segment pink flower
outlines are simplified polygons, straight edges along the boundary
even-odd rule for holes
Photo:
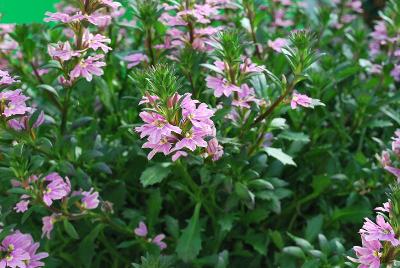
[[[293,95],[291,102],[291,107],[292,109],[296,109],[298,105],[305,107],[312,107],[312,99],[309,97],[305,95],[300,94],[296,92],[294,92]]]
[[[364,237],[366,241],[372,241],[376,240],[383,241],[389,241],[394,246],[398,246],[400,243],[396,236],[392,227],[389,223],[385,221],[384,217],[380,215],[379,214],[376,218],[376,223],[372,222],[370,219],[366,218],[363,226],[360,230],[360,232]]]
[[[141,53],[135,53],[124,57],[123,59],[128,62],[128,64],[127,66],[129,69],[135,66],[136,66],[142,62],[148,62],[149,60],[147,56],[145,54]]]
[[[389,152],[388,151],[384,151],[382,152],[380,157],[378,157],[378,159],[380,162],[383,168],[384,167],[391,165],[391,161]]]
[[[147,227],[145,223],[141,221],[139,224],[139,225],[134,231],[134,233],[138,236],[142,237],[146,237],[148,233],[148,231]]]
[[[362,2],[359,0],[352,0],[348,2],[347,2],[346,6],[350,8],[354,11],[358,13],[362,13],[363,11],[362,6]]]
[[[18,81],[14,79],[14,78],[10,76],[8,72],[0,70],[0,86],[3,85],[10,85],[14,83],[18,82]]]
[[[375,208],[375,210],[389,213],[391,210],[391,205],[390,200],[387,202],[383,203],[383,207],[379,207]]]
[[[183,131],[179,127],[171,125],[166,121],[164,117],[160,115],[155,113],[145,112],[141,112],[139,115],[146,124],[140,127],[135,127],[135,131],[141,134],[140,137],[143,138],[148,136],[149,142],[153,144],[158,144],[160,140],[161,140],[163,136],[171,136],[172,132],[179,134]]]
[[[15,211],[19,213],[22,213],[28,210],[28,206],[30,202],[29,200],[20,200],[22,201],[18,202],[14,208]]]
[[[258,66],[252,62],[250,58],[245,58],[240,66],[240,68],[241,72],[246,74],[249,73],[259,73],[263,72],[265,67],[263,66]]]
[[[270,47],[277,52],[281,53],[282,52],[282,48],[286,46],[288,44],[288,40],[283,38],[278,38],[273,41],[269,40],[268,41],[268,46]]]
[[[287,27],[291,26],[295,23],[293,21],[288,19],[284,19],[285,13],[285,11],[281,9],[279,9],[275,11],[274,18],[275,19],[273,23],[274,26]]]
[[[104,61],[98,61],[104,57],[104,55],[98,54],[100,55],[90,56],[86,59],[82,59],[74,68],[71,72],[70,75],[71,78],[77,78],[83,76],[89,83],[92,79],[94,74],[96,76],[100,76],[104,73],[101,68],[105,66],[106,64]]]
[[[159,20],[164,24],[167,26],[186,26],[187,24],[181,17],[177,16],[172,16],[167,13],[163,13],[160,18]]]
[[[30,255],[30,259],[26,261],[27,268],[31,268],[42,267],[45,265],[41,260],[48,257],[49,255],[49,254],[45,252],[37,253],[36,252],[40,245],[39,243],[34,243],[30,245],[26,250],[29,254]]]
[[[166,243],[162,241],[165,237],[165,235],[164,234],[160,234],[158,235],[152,239],[152,243],[156,244],[161,250],[166,249],[164,248],[168,248],[167,247]]]
[[[25,101],[29,99],[28,98],[22,94],[20,89],[16,89],[18,90],[10,91],[6,91],[0,92],[0,103],[3,103],[4,107],[4,109],[2,113],[5,117],[9,117],[15,115],[23,115],[32,110],[32,108],[26,106]]]
[[[72,57],[76,57],[80,56],[80,52],[74,51],[73,51],[69,42],[68,41],[64,43],[60,42],[55,46],[51,45],[48,46],[48,52],[50,56],[54,59],[58,59],[63,61],[67,61],[71,59]]]
[[[204,139],[205,135],[204,131],[200,129],[193,128],[193,129],[185,133],[184,138],[177,142],[174,148],[174,150],[180,150],[184,148],[188,148],[189,150],[193,151],[198,147],[203,147],[203,148],[207,147],[207,143]]]
[[[99,198],[99,193],[97,192],[92,192],[95,190],[92,188],[88,191],[80,193],[83,195],[82,201],[81,199],[84,208],[87,209],[94,209],[98,207],[100,200],[99,202],[98,196]]]
[[[30,259],[30,255],[27,250],[32,243],[32,236],[23,234],[18,231],[8,236],[1,242],[0,248],[1,256],[0,263],[0,267],[14,267],[12,268],[21,267],[26,267],[26,262]]]
[[[24,130],[29,128],[29,121],[32,115],[27,115],[29,116],[23,116],[19,118],[15,119],[8,120],[7,123],[9,127],[17,131],[19,131]],[[43,124],[45,120],[45,116],[43,111],[42,111],[37,118],[35,123],[32,126],[32,128],[36,128]],[[29,111],[32,112],[32,111],[33,110]]]
[[[99,49],[101,49],[104,53],[108,53],[112,49],[108,46],[105,44],[110,44],[112,40],[100,34],[93,35],[87,30],[84,35],[83,42],[84,40],[84,46],[85,46],[94,50],[95,51]]]
[[[382,247],[381,243],[379,241],[375,240],[367,241],[362,235],[362,243],[363,247],[361,247],[357,246],[353,248],[358,258],[359,259],[357,259],[350,257],[346,257],[350,260],[356,263],[359,263],[361,268],[379,268],[380,266],[380,258],[382,254],[380,251],[381,251]]]
[[[395,176],[396,176],[398,182],[400,182],[400,169],[399,169],[388,165],[384,167],[384,169],[391,173]]]
[[[168,140],[166,137],[163,137],[159,142],[155,143],[153,143],[149,141],[143,144],[142,148],[148,148],[153,150],[148,154],[148,160],[151,160],[157,152],[158,153],[163,153],[164,155],[168,155],[171,151],[172,145]]]
[[[117,8],[121,7],[121,3],[112,1],[113,0],[100,0],[101,3],[105,5],[114,9],[119,9]]]
[[[54,200],[59,200],[65,197],[70,193],[71,189],[71,187],[70,182],[67,176],[65,182],[64,180],[59,174],[55,173],[52,173],[45,177],[45,181],[51,182],[46,186],[46,187],[44,191],[43,192],[43,201],[47,206],[51,206]]]
[[[178,151],[172,156],[172,160],[175,162],[176,161],[181,157],[186,157],[188,154],[184,151]]]
[[[89,15],[85,15],[85,19],[90,22],[90,23],[99,27],[105,27],[110,24],[112,19],[110,15],[105,15],[101,13],[93,13]]]
[[[208,155],[213,161],[217,161],[218,160],[222,157],[223,153],[223,148],[220,144],[219,146],[218,139],[214,138],[207,142],[207,148],[206,150]]]
[[[390,71],[390,75],[394,78],[393,79],[398,82],[400,81],[400,65],[395,65],[391,72]]]
[[[210,119],[214,114],[213,110],[208,109],[208,105],[204,103],[201,103],[197,108],[196,105],[198,102],[191,99],[191,94],[186,94],[181,104],[183,118],[187,119],[191,122],[193,126],[201,128],[213,125],[213,123],[211,119]]]
[[[255,97],[255,93],[253,88],[250,88],[247,84],[243,84],[241,87],[239,92],[238,93],[238,98],[233,100],[232,103],[233,106],[241,107],[249,109],[252,102],[253,103],[259,103],[259,100]]]
[[[240,89],[238,86],[230,84],[226,79],[212,76],[207,76],[206,80],[207,84],[206,82],[207,87],[214,90],[214,96],[216,97],[220,97],[224,94],[227,98],[228,97],[235,91],[240,91]]]
[[[53,215],[44,217],[42,219],[43,226],[42,227],[42,239],[45,235],[49,240],[52,231],[54,227],[54,223],[56,222],[56,216],[54,213]]]
[[[46,12],[45,15],[48,16],[48,17],[43,20],[46,22],[51,22],[51,21],[55,22],[70,23],[74,21],[78,21],[84,19],[84,17],[81,13],[77,13],[74,15],[72,15],[60,12],[56,12],[54,13],[50,12]]]

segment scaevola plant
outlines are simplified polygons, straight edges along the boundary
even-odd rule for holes
[[[46,13],[47,17],[45,22],[56,22],[69,28],[72,32],[72,40],[49,45],[48,50],[49,54],[55,62],[54,67],[55,65],[60,73],[59,81],[66,91],[61,112],[62,116],[60,129],[61,133],[65,133],[72,89],[80,78],[84,78],[90,82],[94,76],[100,76],[104,73],[102,69],[106,64],[104,61],[105,54],[112,49],[107,45],[112,41],[104,35],[93,33],[91,31],[90,25],[101,27],[108,24],[111,19],[111,15],[103,12],[104,10],[117,9],[120,7],[120,3],[107,0],[79,0],[75,2],[76,6],[69,8],[66,12]]]

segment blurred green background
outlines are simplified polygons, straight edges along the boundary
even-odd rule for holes
[[[0,19],[0,23],[23,23],[42,22],[46,11],[55,11],[54,4],[60,1],[58,0],[0,0],[0,14],[2,14],[2,18]]]

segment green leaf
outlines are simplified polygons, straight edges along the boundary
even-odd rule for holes
[[[199,218],[200,210],[202,204],[198,203],[195,208],[194,213],[187,226],[183,231],[179,239],[178,239],[176,251],[180,259],[187,263],[195,259],[199,253],[201,249],[201,234]]]
[[[154,226],[157,222],[158,217],[161,210],[162,203],[162,199],[161,194],[159,188],[151,193],[150,197],[147,203],[147,221],[149,226]]]
[[[144,170],[142,174],[141,175],[140,180],[143,186],[144,187],[145,187],[159,183],[170,174],[171,170],[169,167],[172,163],[160,163],[162,164],[157,164]]]
[[[29,194],[29,191],[26,190],[22,188],[12,188],[6,191],[9,193],[14,194]]]
[[[282,149],[278,148],[276,148],[268,147],[264,149],[266,153],[270,156],[275,158],[285,165],[292,165],[296,166],[295,162],[293,161],[292,157],[283,152]]]
[[[301,248],[299,247],[294,246],[291,246],[283,248],[283,252],[286,254],[290,255],[297,258],[305,259],[305,255]]]
[[[307,221],[307,225],[305,233],[306,238],[310,241],[314,240],[321,231],[323,223],[323,217],[322,215],[318,215],[308,220]]]
[[[87,235],[79,245],[79,255],[81,262],[82,263],[83,263],[85,267],[92,267],[92,260],[96,252],[95,251],[95,241],[101,230],[102,231],[104,227],[104,225],[103,224],[99,224]]]
[[[285,131],[278,135],[278,138],[280,138],[292,141],[297,141],[306,142],[306,143],[310,142],[310,140],[309,136],[303,133],[287,131]]]
[[[307,251],[313,249],[313,247],[308,241],[304,239],[293,235],[289,233],[288,234],[289,236],[296,244],[297,245],[302,248],[302,249]]]
[[[73,226],[66,218],[63,222],[65,230],[70,237],[74,239],[79,239],[79,236],[74,226]]]

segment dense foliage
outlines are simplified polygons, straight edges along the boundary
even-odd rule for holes
[[[368,2],[357,0],[310,1],[292,0],[64,0],[57,5],[57,12],[47,12],[43,24],[18,25],[0,24],[0,223],[0,267],[231,267],[365,267],[396,266],[400,255],[400,189],[392,175],[400,179],[400,133],[395,131],[400,123],[398,86],[400,82],[400,2],[390,0],[373,21],[367,21]]]

